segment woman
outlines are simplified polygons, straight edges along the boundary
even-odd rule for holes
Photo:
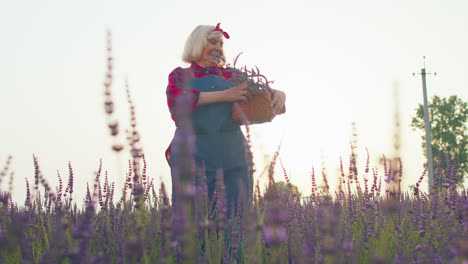
[[[182,57],[184,62],[191,63],[188,68],[177,67],[169,75],[169,81],[166,92],[169,110],[177,128],[173,139],[166,153],[166,157],[171,167],[172,186],[172,202],[175,203],[177,191],[183,178],[192,173],[198,174],[196,178],[202,173],[206,174],[209,200],[213,198],[217,170],[223,173],[227,202],[228,215],[231,208],[236,208],[238,193],[242,185],[247,192],[251,187],[251,176],[247,164],[245,152],[246,141],[239,124],[232,119],[232,102],[247,101],[249,97],[247,81],[234,86],[230,81],[236,73],[235,69],[224,67],[226,61],[223,49],[223,41],[230,38],[229,34],[221,29],[219,22],[217,26],[201,25],[195,28],[187,39]],[[274,95],[272,103],[274,113],[284,113],[286,95],[282,91],[272,90]]]

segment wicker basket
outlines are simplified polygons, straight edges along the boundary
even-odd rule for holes
[[[237,122],[244,125],[247,124],[258,124],[267,122],[271,122],[274,117],[273,110],[271,103],[272,99],[272,95],[270,91],[264,91],[257,94],[251,98],[248,102],[242,103],[233,103],[232,112],[232,118]]]

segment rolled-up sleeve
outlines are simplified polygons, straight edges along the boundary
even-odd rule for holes
[[[184,81],[188,77],[184,70],[180,66],[172,71],[169,75],[168,79],[168,83],[166,91],[167,100],[167,104],[173,120],[176,121],[175,111],[177,103],[182,100],[179,100],[184,93],[189,95],[189,99],[190,109],[194,110],[196,107],[200,93],[200,91],[191,88],[185,85]]]

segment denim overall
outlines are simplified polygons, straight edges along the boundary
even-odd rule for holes
[[[243,184],[246,196],[251,185],[251,180],[246,162],[245,147],[246,140],[240,128],[239,124],[232,120],[232,102],[222,102],[220,103],[207,104],[197,106],[192,113],[192,126],[195,139],[194,159],[196,164],[200,169],[204,165],[206,174],[209,199],[211,200],[213,196],[215,185],[217,169],[222,169],[224,176],[228,215],[231,208],[236,208],[240,184]],[[195,78],[191,80],[191,88],[202,92],[221,91],[231,88],[232,84],[218,76],[214,75],[208,75],[201,78]],[[170,159],[171,168],[178,165],[173,154]],[[175,202],[175,198],[173,194],[173,202]],[[176,136],[179,131],[176,129]]]

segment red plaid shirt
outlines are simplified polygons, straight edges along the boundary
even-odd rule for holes
[[[229,79],[232,77],[233,69],[231,68],[218,67],[216,66],[212,67],[204,68],[195,63],[193,63],[187,68],[176,67],[169,75],[168,80],[167,90],[166,88],[167,103],[169,110],[171,114],[171,118],[176,122],[174,111],[176,100],[185,91],[190,93],[191,110],[195,109],[197,104],[200,91],[193,89],[190,87],[183,87],[186,85],[183,80],[189,80],[193,78],[201,78],[208,75],[217,75],[225,79]]]

